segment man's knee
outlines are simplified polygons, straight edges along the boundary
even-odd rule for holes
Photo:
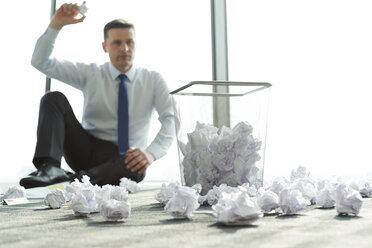
[[[138,183],[142,181],[144,179],[145,175],[145,173],[140,174],[136,173],[135,174],[132,179],[134,181]]]
[[[41,99],[41,105],[48,105],[56,103],[63,103],[68,100],[67,99],[66,96],[62,93],[58,91],[54,91],[50,92],[47,92]]]

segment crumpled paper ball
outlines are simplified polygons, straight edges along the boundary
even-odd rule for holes
[[[372,197],[372,188],[369,183],[368,181],[364,180],[355,180],[350,183],[350,187],[351,187],[356,190],[359,191],[363,198],[364,197]]]
[[[205,194],[216,185],[226,184],[235,187],[244,183],[248,182],[252,184],[256,184],[257,175],[259,168],[254,164],[261,159],[259,153],[262,143],[261,141],[253,137],[252,132],[253,128],[248,122],[241,122],[232,128],[223,126],[220,130],[212,126],[197,122],[194,132],[188,133],[188,143],[185,145],[181,145],[181,150],[184,156],[183,162],[185,179],[186,185],[190,186],[199,183],[202,185],[202,194]]]
[[[73,195],[81,191],[81,182],[77,179],[73,179],[75,180],[68,185],[67,184],[65,188],[66,190],[66,201],[71,201]]]
[[[99,191],[98,189],[96,192],[95,199],[97,203],[97,209],[100,211],[102,204],[106,201],[112,200],[123,201],[128,201],[128,192],[126,188],[121,186],[117,186],[109,185],[110,184],[102,186]]]
[[[335,189],[330,184],[326,184],[319,192],[316,198],[316,204],[322,207],[323,208],[333,208],[335,205],[335,198],[334,191]]]
[[[97,207],[97,202],[95,198],[96,195],[94,191],[87,189],[85,189],[73,195],[71,200],[70,205],[76,216],[81,216],[85,217],[89,214],[97,211],[98,205]]]
[[[207,203],[212,206],[213,205],[217,203],[220,197],[222,192],[228,193],[235,192],[239,192],[239,189],[236,187],[227,186],[226,184],[222,184],[218,186],[213,186],[213,188],[208,191],[207,196]]]
[[[137,183],[137,182],[134,181],[128,178],[124,178],[126,177],[120,179],[120,186],[125,188],[131,193],[135,193],[139,191],[140,189],[140,188]]]
[[[155,199],[161,204],[164,205],[168,204],[167,203],[173,196],[177,191],[180,186],[179,182],[175,181],[177,182],[172,182],[167,185],[166,184],[162,184],[162,187],[160,191],[155,195]]]
[[[81,182],[77,179],[76,179],[68,185],[66,187],[66,200],[69,201],[70,201],[73,195],[78,193],[82,191],[83,190],[88,190],[93,191],[96,193],[100,191],[101,189],[102,188],[97,185],[92,185],[90,181],[90,177],[86,175],[85,174],[82,178],[82,182]]]
[[[66,201],[70,201],[72,209],[73,209],[76,216],[86,216],[90,213],[100,212],[100,200],[102,188],[97,185],[92,185],[90,181],[90,176],[84,175],[81,183],[77,178],[73,182],[66,186]]]
[[[338,185],[335,190],[335,199],[336,203],[335,205],[337,213],[341,215],[347,215],[349,214],[358,215],[360,211],[362,204],[362,197],[360,193],[352,188],[343,183],[339,185]]]
[[[279,199],[279,205],[283,213],[287,215],[291,215],[295,214],[299,211],[304,209],[309,205],[311,204],[309,200],[305,199],[300,191],[296,189],[294,190],[287,188],[280,192]]]
[[[259,208],[265,213],[269,213],[273,211],[278,212],[279,212],[280,209],[279,204],[279,196],[275,193],[270,190],[262,190],[264,191],[259,191],[259,193],[257,197]]]
[[[360,194],[363,196],[361,197],[372,197],[372,189],[371,185],[367,182],[364,182],[361,186],[359,190]]]
[[[86,5],[85,0],[79,7],[78,5],[78,10],[81,15],[85,16],[86,12],[87,14],[88,9]]]
[[[218,201],[218,203],[212,206],[214,216],[216,217],[218,222],[227,225],[249,225],[263,217],[263,214],[259,206],[258,206],[256,198],[250,198],[245,188],[239,186],[237,192],[232,192],[228,193],[226,192],[222,192]]]
[[[297,179],[300,179],[309,177],[310,173],[306,168],[307,167],[301,166],[299,166],[295,169],[297,170],[292,170],[291,172],[290,181],[293,182]]]
[[[289,186],[289,182],[285,177],[281,176],[280,177],[276,177],[272,183],[267,189],[279,195],[281,191]]]
[[[12,186],[14,187],[10,187],[7,191],[2,197],[1,199],[10,199],[23,198],[27,198],[26,191],[24,187],[22,186]]]
[[[203,205],[207,203],[207,195],[201,195],[202,189],[202,188],[201,184],[196,184],[191,187],[191,188],[195,190],[196,190],[196,192],[198,196],[198,201],[199,205]]]
[[[195,190],[196,190],[197,195],[198,194],[201,194],[202,189],[202,185],[200,184],[196,184],[191,187],[191,188]]]
[[[112,185],[104,185],[99,189],[101,190],[96,191],[95,199],[97,203],[97,209],[100,210],[103,203],[103,202],[107,201],[111,199]]]
[[[100,212],[107,221],[120,221],[129,217],[131,209],[128,199],[128,192],[126,188],[121,186],[105,185],[101,187],[97,185],[92,185],[88,176],[84,175],[81,182],[77,179],[66,187],[67,194],[70,200],[70,206],[76,216],[81,216],[85,217],[94,212]]]
[[[195,189],[188,187],[181,186],[173,196],[168,202],[165,207],[165,212],[169,213],[176,219],[180,219],[191,218],[193,214],[193,213],[200,205],[198,202],[199,195]]]
[[[129,217],[131,213],[131,206],[129,202],[123,201],[119,201],[112,199],[103,202],[101,206],[101,214],[105,219],[105,220],[114,222],[119,221],[123,221]]]
[[[112,187],[111,190],[110,199],[113,199],[119,201],[127,201],[128,199],[128,192],[126,188],[125,187],[117,186],[110,186]]]
[[[247,189],[247,192],[250,197],[256,197],[258,192],[258,191],[255,185],[253,185],[249,183],[245,183],[242,185],[241,186]]]
[[[315,204],[316,200],[316,196],[318,195],[317,182],[308,177],[304,177],[302,178],[298,178],[293,181],[290,186],[290,189],[293,190],[299,190],[302,194],[302,195],[305,199],[309,200],[311,204]]]
[[[45,199],[44,200],[44,204],[49,207],[53,209],[56,209],[61,208],[62,205],[66,203],[66,201],[65,194],[63,190],[56,188],[58,189],[55,189],[46,195]]]
[[[207,195],[202,196],[204,195],[199,195],[198,202],[200,205],[204,205],[208,204],[208,202]]]

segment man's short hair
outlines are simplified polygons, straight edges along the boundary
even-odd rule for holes
[[[104,41],[106,41],[108,36],[108,32],[110,29],[117,28],[130,28],[134,30],[135,30],[134,25],[125,20],[121,19],[116,19],[106,24],[104,28]]]

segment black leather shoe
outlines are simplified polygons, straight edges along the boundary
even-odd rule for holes
[[[63,169],[62,170],[69,176],[70,180],[72,176],[73,177],[75,174],[73,172]],[[32,172],[27,175],[28,176],[36,176],[38,172],[38,170],[36,170]]]
[[[64,170],[60,168],[50,164],[44,164],[39,167],[37,172],[36,175],[23,178],[20,181],[20,185],[26,188],[30,188],[39,187],[45,186],[57,183],[66,181],[70,181],[69,177]]]

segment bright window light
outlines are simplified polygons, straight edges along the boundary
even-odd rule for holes
[[[315,178],[336,175],[344,177],[359,177],[372,179],[372,159],[370,155],[372,144],[372,118],[371,113],[372,100],[370,96],[372,89],[372,37],[370,30],[372,19],[370,12],[372,5],[371,1],[331,0],[315,0],[309,1],[287,0],[282,1],[268,0],[232,0],[227,3],[230,80],[251,81],[263,81],[272,83],[268,127],[265,172],[266,180],[279,175],[288,177],[291,170],[300,165],[307,167]]]

